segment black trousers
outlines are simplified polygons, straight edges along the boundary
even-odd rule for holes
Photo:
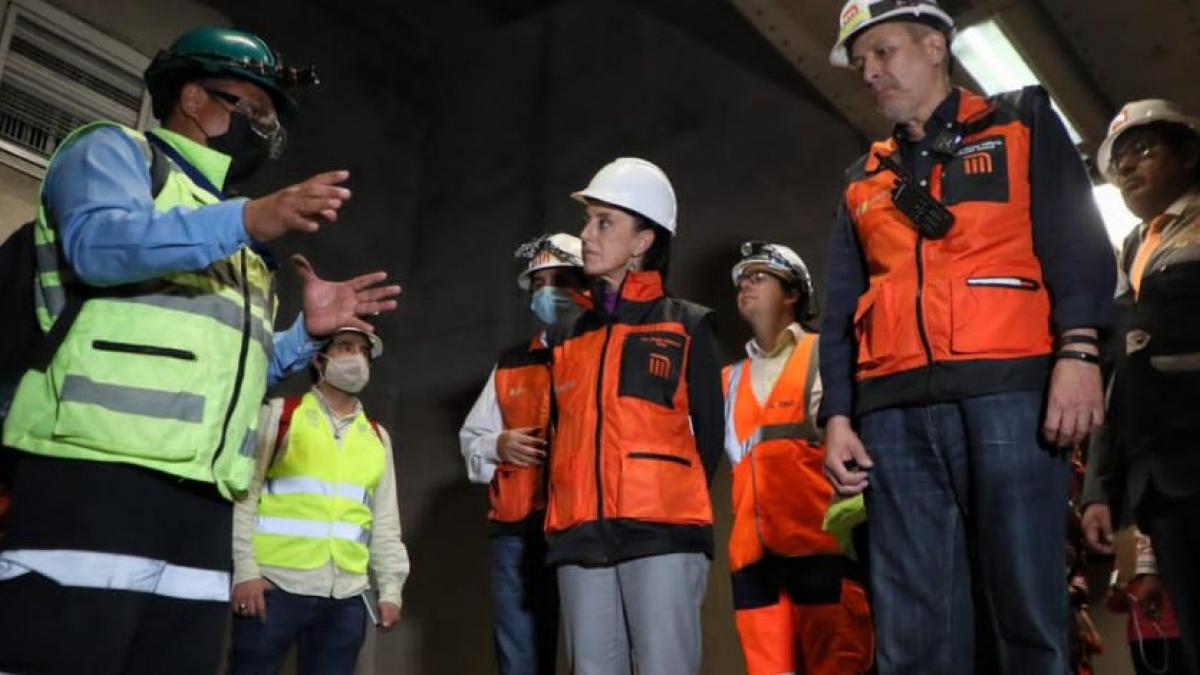
[[[1151,492],[1138,507],[1137,519],[1140,528],[1150,537],[1163,583],[1173,605],[1180,628],[1184,660],[1187,666],[1177,671],[1200,674],[1200,494],[1181,499]],[[1171,672],[1177,672],[1173,663]]]
[[[62,550],[134,556],[188,568],[229,573],[231,565],[231,505],[211,486],[128,465],[47,458],[22,454],[17,464],[10,529],[0,544],[4,552]],[[218,668],[223,633],[229,613],[228,601],[184,599],[145,591],[63,585],[42,574],[28,573],[0,582],[0,671],[17,673],[76,674],[213,674]]]

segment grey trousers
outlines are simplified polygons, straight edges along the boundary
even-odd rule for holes
[[[706,588],[710,561],[701,553],[677,553],[652,556],[620,563],[614,566],[590,568],[573,565],[560,566],[557,572],[568,659],[573,675],[694,675],[699,673],[702,647],[701,642],[700,609]]]

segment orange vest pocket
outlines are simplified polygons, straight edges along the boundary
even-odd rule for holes
[[[1032,354],[1050,351],[1049,339],[1050,301],[1038,274],[1031,274],[1028,270],[1016,271],[1007,270],[999,273],[980,273],[954,278],[951,290],[951,310],[952,320],[951,351],[956,354],[1005,353]]]
[[[876,285],[871,287],[859,297],[853,319],[853,323],[858,347],[857,362],[860,367],[868,368],[876,365],[882,353],[880,347],[889,336],[879,336],[880,331],[887,327],[887,321],[876,321],[877,317],[887,312],[880,305],[881,287]]]
[[[626,451],[621,458],[621,470],[615,517],[637,519],[672,524],[708,524],[712,522],[709,494],[703,471],[698,458],[688,458],[669,452],[650,450]]]
[[[501,464],[496,467],[496,472],[489,488],[492,508],[489,518],[495,521],[510,523],[522,521],[532,513],[544,507],[545,499],[541,467],[523,467],[507,464]]]
[[[573,452],[557,457],[551,456],[550,477],[547,498],[547,517],[546,528],[548,532],[558,532],[595,518],[596,502],[595,492],[590,477],[592,473],[580,467],[581,453]]]
[[[825,511],[832,497],[832,489],[821,472],[821,451],[809,445],[788,441],[779,441],[758,446],[748,459],[752,462],[757,525],[764,546],[776,555],[797,556],[840,552],[836,540],[821,529]]]

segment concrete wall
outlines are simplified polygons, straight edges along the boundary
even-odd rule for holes
[[[0,165],[0,242],[4,241],[16,228],[34,217],[36,210],[36,198],[38,186],[38,179],[4,165]]]
[[[640,155],[662,165],[675,184],[680,204],[680,232],[674,246],[670,285],[675,294],[715,307],[726,356],[735,358],[747,336],[734,311],[729,272],[741,240],[764,237],[793,245],[822,279],[824,239],[838,194],[841,170],[863,150],[863,142],[724,0],[449,0],[400,3],[372,0],[349,3],[212,0],[208,12],[159,12],[163,2],[125,1],[95,15],[154,30],[129,30],[153,48],[171,39],[160,21],[207,23],[223,14],[235,25],[260,32],[290,59],[318,64],[324,85],[301,95],[302,113],[292,126],[287,156],[264,172],[246,192],[256,195],[330,168],[349,168],[354,195],[338,222],[311,236],[286,238],[275,246],[282,260],[295,251],[308,255],[323,276],[340,277],[384,268],[407,287],[399,311],[378,322],[388,348],[364,397],[368,410],[391,430],[396,443],[400,507],[413,565],[400,629],[376,640],[376,671],[426,675],[494,673],[487,595],[486,492],[465,481],[455,433],[501,347],[526,338],[531,327],[525,300],[515,286],[514,246],[539,232],[578,229],[580,210],[567,196],[611,158]],[[723,465],[713,489],[718,548],[704,611],[705,675],[742,673],[732,616],[724,543],[728,532],[729,470]],[[295,276],[283,271],[281,322],[290,321],[297,305]],[[298,377],[280,391],[300,391],[307,383]],[[0,169],[0,208],[9,198]],[[82,14],[92,3],[70,0]]]
[[[377,366],[365,402],[396,436],[401,506],[413,567],[401,630],[378,640],[378,670],[431,674],[492,672],[487,596],[486,495],[482,487],[466,484],[455,433],[501,347],[526,337],[531,325],[515,277],[514,246],[546,230],[577,231],[581,213],[566,195],[585,184],[598,167],[620,154],[653,159],[673,178],[680,202],[680,234],[675,244],[671,287],[677,294],[716,307],[723,342],[732,357],[746,336],[734,313],[728,272],[740,241],[756,236],[784,240],[810,259],[819,278],[824,235],[837,195],[840,170],[861,152],[861,139],[826,108],[730,5],[720,0],[632,2],[585,0],[553,3],[425,3],[409,11],[357,6],[326,11],[293,4],[293,21],[267,21],[272,9],[217,3],[238,24],[264,31],[288,53],[319,62],[326,85],[308,97],[287,161],[264,184],[351,162],[355,196],[340,222],[310,239],[282,241],[280,249],[308,251],[319,268],[334,274],[384,267],[407,283],[401,310],[380,322],[390,351]],[[723,550],[715,563],[705,609],[705,674],[741,672]],[[713,490],[722,550],[729,513],[728,481],[723,472]],[[314,21],[323,31],[304,31]]]

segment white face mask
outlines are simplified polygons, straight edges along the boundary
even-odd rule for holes
[[[369,380],[369,366],[366,357],[360,354],[335,357],[325,357],[326,363],[322,379],[330,385],[342,391],[352,394],[357,394],[366,386]]]

